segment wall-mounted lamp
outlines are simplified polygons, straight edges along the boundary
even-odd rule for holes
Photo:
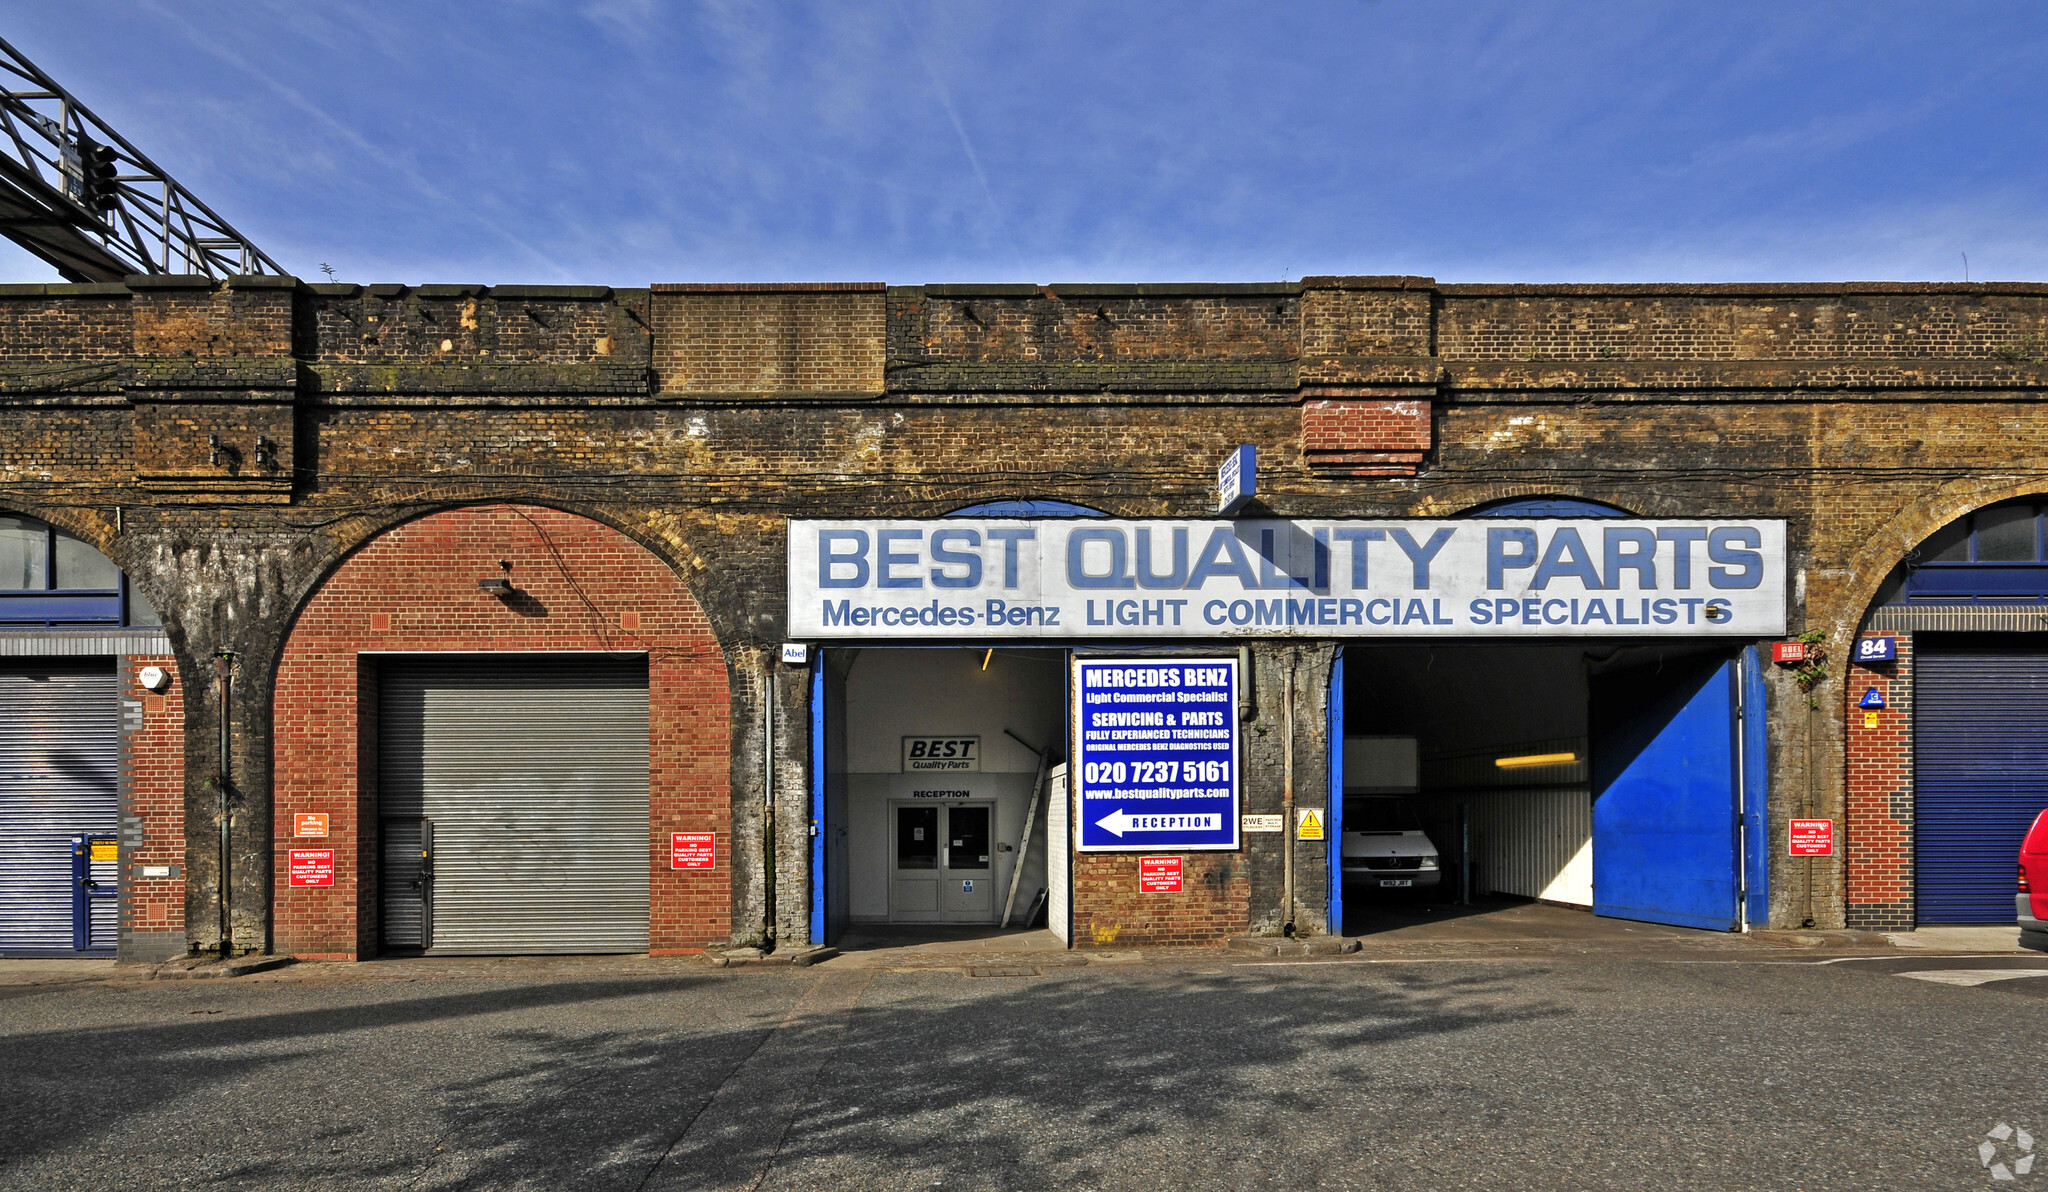
[[[209,434],[208,438],[209,454],[209,466],[219,466],[220,460],[221,444],[219,434]]]
[[[273,462],[271,441],[266,436],[259,436],[256,441],[254,455],[254,461],[258,467],[267,467]]]
[[[1575,752],[1562,752],[1497,758],[1494,763],[1499,768],[1517,768],[1573,764],[1579,760]]]
[[[498,565],[506,574],[502,576],[478,580],[478,588],[483,591],[501,599],[508,598],[516,591],[509,577],[512,567],[510,560],[499,560]]]

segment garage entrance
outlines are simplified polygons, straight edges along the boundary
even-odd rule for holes
[[[1558,644],[1348,646],[1344,655],[1342,894],[1347,933],[1369,932],[1388,910],[1410,914],[1417,902],[1465,903],[1501,896],[1581,907],[1604,916],[1731,931],[1765,915],[1761,679],[1754,653],[1717,645],[1628,646],[1576,641]]]
[[[611,655],[453,654],[377,658],[376,708],[382,945],[386,951],[441,954],[645,952],[649,936],[649,757],[648,672],[646,658]]]
[[[1915,861],[1917,919],[1927,924],[2014,923],[2014,860],[2031,821],[2048,805],[2048,645],[2039,634],[1923,635],[1918,637],[1915,682]]]
[[[991,929],[1044,926],[1055,882],[1065,882],[1065,847],[1048,863],[1049,794],[1066,751],[1067,651],[1055,648],[938,648],[823,649],[814,679],[814,817],[820,828],[814,855],[812,938],[836,944],[846,934],[919,924]]]
[[[118,881],[115,834],[118,811],[119,719],[117,679],[112,659],[11,659],[0,665],[0,956],[112,955],[118,927],[115,892]]]

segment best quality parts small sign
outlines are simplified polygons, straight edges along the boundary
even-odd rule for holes
[[[715,868],[715,833],[672,833],[671,840],[671,870],[707,870]]]
[[[1183,893],[1183,858],[1178,856],[1141,856],[1139,860],[1141,893]]]
[[[1833,856],[1834,822],[1827,819],[1793,819],[1789,826],[1788,850],[1790,856]]]
[[[334,849],[294,849],[289,851],[288,868],[288,884],[292,887],[332,887],[335,883]]]

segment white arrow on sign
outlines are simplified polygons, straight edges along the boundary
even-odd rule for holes
[[[1127,832],[1190,831],[1213,831],[1221,829],[1221,816],[1216,814],[1164,814],[1132,817],[1120,807],[1095,823],[1119,839]]]

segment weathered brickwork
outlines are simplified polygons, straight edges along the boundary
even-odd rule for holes
[[[130,290],[122,285],[93,284],[85,285],[0,285],[0,359],[19,362],[48,361],[72,366],[72,373],[84,372],[76,366],[92,361],[112,361],[136,354],[130,310]]]
[[[1425,401],[1392,401],[1311,399],[1302,404],[1302,460],[1312,468],[1329,470],[1346,475],[1415,475],[1432,444],[1431,405]]]
[[[51,520],[110,554],[163,612],[181,675],[211,674],[215,653],[233,654],[228,795],[244,830],[230,849],[234,945],[362,955],[371,930],[360,862],[334,902],[293,903],[278,866],[286,805],[335,795],[304,759],[352,776],[365,772],[363,739],[318,738],[279,711],[303,699],[285,655],[305,648],[293,625],[338,624],[328,593],[349,569],[448,511],[527,506],[602,525],[692,605],[720,724],[690,780],[707,784],[734,841],[724,921],[694,909],[656,932],[676,946],[767,937],[770,857],[779,938],[801,941],[810,824],[785,809],[764,841],[763,701],[782,629],[784,520],[804,516],[928,516],[999,497],[1067,500],[1122,515],[1200,516],[1213,508],[1215,462],[1239,442],[1260,447],[1260,508],[1282,517],[1452,516],[1504,497],[1570,495],[1653,516],[1774,516],[1788,520],[1793,631],[1818,630],[1844,651],[1891,567],[1938,526],[1994,500],[2048,491],[2048,286],[1437,286],[1427,278],[1314,278],[1257,286],[679,286],[675,287],[341,286],[256,278],[0,289],[0,506]],[[1771,675],[1771,922],[1794,926],[1806,916],[1804,874],[1781,854],[1785,819],[1804,810],[1843,821],[1847,863],[1812,866],[1815,922],[1904,923],[1902,813],[1873,810],[1911,777],[1859,767],[1840,674],[1822,684],[1814,717],[1787,674]],[[1142,938],[1183,939],[1218,923],[1275,931],[1284,916],[1278,844],[1252,839],[1203,901],[1148,903],[1110,862],[1086,870],[1090,914]],[[213,816],[219,702],[206,697],[183,711],[183,823],[155,814],[145,838],[182,834],[183,929],[194,947],[217,946],[220,874]],[[774,765],[779,807],[800,806],[807,781],[805,675],[781,675]],[[1246,810],[1279,810],[1273,709],[1264,696],[1247,743]],[[391,603],[392,628],[321,638],[325,666],[405,636],[406,607]],[[516,648],[540,627],[479,622],[444,630],[476,648]],[[1301,791],[1328,748],[1302,729],[1295,750]],[[1315,881],[1297,877],[1297,927],[1318,930]],[[1287,647],[1254,642],[1254,664],[1269,675]],[[351,660],[338,702],[362,681]]]
[[[1841,847],[1846,861],[1845,921],[1848,927],[1872,930],[1909,930],[1915,925],[1914,814],[1912,707],[1912,634],[1897,634],[1898,662],[1867,667],[1848,663],[1849,680],[1841,686],[1847,726],[1846,794]],[[1875,725],[1866,724],[1866,712],[1856,705],[1863,691],[1874,688],[1883,696],[1887,707],[1874,712]]]
[[[121,951],[125,958],[164,959],[184,953],[185,897],[183,870],[186,847],[184,824],[186,789],[185,771],[184,686],[172,655],[122,657],[119,676],[124,709],[121,757],[122,891],[120,914]],[[145,688],[138,677],[142,669],[159,666],[172,677],[162,694]],[[169,870],[165,876],[143,876],[144,868]],[[140,845],[133,843],[139,830]]]
[[[1649,286],[1583,287],[1581,296],[1560,297],[1557,286],[1445,286],[1437,336],[1445,360],[1755,360],[1831,362],[1864,359],[2024,359],[2041,356],[2045,317],[2039,299],[2048,286],[2000,287],[1996,294],[1981,286]]]
[[[348,960],[377,954],[376,726],[374,655],[460,651],[596,651],[645,653],[649,661],[651,950],[660,953],[695,951],[732,935],[728,716],[730,699],[723,656],[700,608],[668,567],[623,534],[585,518],[545,508],[495,504],[436,513],[389,530],[349,557],[308,602],[285,646],[274,696],[276,947],[305,956]],[[289,888],[285,854],[295,844],[336,850],[336,882],[332,888]],[[670,869],[669,833],[709,831],[720,838],[719,869],[680,872]],[[330,815],[330,836],[314,845],[292,841],[293,816],[303,811]],[[515,594],[502,600],[477,588],[478,578],[510,575]]]
[[[296,286],[275,281],[249,281],[234,287],[218,288],[181,278],[137,280],[132,304],[133,338],[132,354],[139,357],[266,358],[291,356]]]
[[[650,309],[660,348],[654,363],[661,391],[670,394],[737,397],[796,396],[879,396],[883,389],[886,327],[883,285],[848,284],[835,286],[664,285],[655,287]]]
[[[1077,947],[1214,945],[1245,932],[1251,920],[1251,884],[1246,857],[1230,853],[1184,854],[1182,893],[1145,893],[1140,890],[1138,854],[1082,854],[1076,858],[1073,876],[1074,941]]]

